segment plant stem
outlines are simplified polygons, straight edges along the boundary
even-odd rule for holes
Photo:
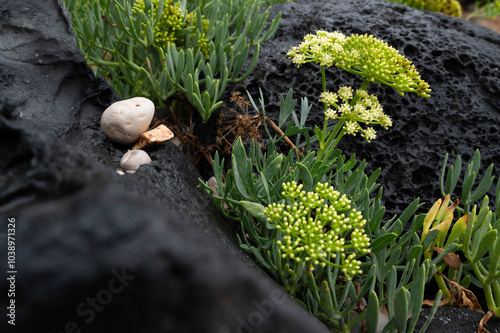
[[[321,68],[322,84],[322,88],[323,92],[326,92],[326,74],[325,65],[322,65]],[[327,105],[328,104],[324,103],[324,111],[328,110],[327,109]]]
[[[322,133],[321,137],[320,135],[317,136],[320,149],[319,148],[320,152],[325,146],[324,147],[325,134],[327,130],[328,118],[324,117]],[[326,93],[326,74],[325,65],[321,66],[322,87],[322,91]],[[327,109],[327,105],[324,101],[323,105],[324,109],[324,113],[325,113]]]
[[[371,82],[365,79],[365,81],[364,81],[359,89],[360,90],[367,90]],[[360,98],[358,94],[356,94],[352,100],[350,104],[352,106],[356,104]]]
[[[495,310],[495,315],[499,317],[500,317],[500,283],[497,279],[497,281],[494,281],[492,284],[494,295],[496,309]]]
[[[265,116],[265,120],[279,135],[283,137],[285,141],[297,154],[299,158],[302,158],[303,156],[301,152],[298,149],[291,141],[283,132],[269,117]]]
[[[443,293],[443,298],[445,298],[445,299],[450,297],[450,294],[448,288],[445,283],[443,277],[437,273],[436,274],[435,272],[434,277],[440,289]]]
[[[339,119],[333,130],[328,136],[327,142],[320,142],[320,147],[318,150],[317,161],[321,161],[325,155],[328,156],[330,152],[336,148],[341,139],[345,134],[343,127],[345,123],[345,119]],[[326,86],[325,71],[324,66],[321,66],[322,81],[323,87],[323,91],[326,92]],[[325,138],[327,134],[327,123],[328,119],[325,117],[323,126],[322,137]],[[356,94],[351,101],[349,105],[354,106],[358,102],[360,98],[359,94]],[[359,90],[366,90],[371,82],[366,79],[362,84]],[[325,113],[327,108],[326,103],[324,103],[324,107]]]
[[[483,289],[485,296],[487,305],[489,310],[491,310],[495,311],[495,315],[498,315],[498,313],[500,310],[500,308],[497,308],[495,302],[493,295],[492,290],[490,285],[484,285],[483,283]],[[496,312],[495,310],[496,308]]]
[[[93,58],[95,57],[90,57],[89,59],[93,65],[115,67],[119,68],[120,66],[121,65],[117,62],[106,61],[101,59]]]
[[[481,267],[484,271],[485,269],[480,262],[475,263],[471,263],[474,272],[479,281],[481,282],[485,296],[487,305],[489,310],[495,311],[495,316],[500,317],[500,305],[495,302],[495,297],[500,304],[500,286],[499,281],[495,281],[491,284],[487,284],[483,281],[485,281],[485,276],[481,271]],[[491,291],[493,286],[493,292]]]

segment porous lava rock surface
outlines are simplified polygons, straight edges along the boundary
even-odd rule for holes
[[[319,65],[306,64],[298,68],[286,56],[287,51],[301,42],[305,34],[313,33],[317,30],[339,31],[348,36],[352,34],[370,34],[385,41],[414,63],[422,78],[430,84],[431,98],[423,98],[407,92],[402,98],[392,87],[371,85],[368,92],[377,95],[386,112],[393,119],[393,126],[387,130],[379,129],[377,139],[368,144],[363,138],[348,136],[343,138],[339,146],[346,155],[356,154],[359,160],[366,159],[370,172],[380,167],[382,171],[379,181],[384,187],[384,202],[389,216],[402,211],[418,196],[429,205],[441,196],[439,189],[439,173],[446,153],[453,162],[458,154],[466,165],[471,159],[476,149],[481,149],[482,171],[490,164],[500,165],[500,34],[460,18],[455,18],[432,12],[415,10],[409,7],[378,0],[314,0],[283,4],[272,7],[271,16],[281,11],[282,17],[280,26],[274,39],[262,45],[259,61],[251,77],[240,84],[231,86],[229,90],[249,91],[255,100],[259,97],[259,87],[263,92],[267,114],[277,120],[279,107],[279,95],[286,95],[289,89],[293,88],[295,98],[306,97],[315,104],[307,124],[312,127],[323,122],[322,108],[317,102],[322,89]],[[362,82],[359,77],[334,67],[327,69],[327,89],[336,92],[340,85],[349,85],[359,89]],[[458,187],[457,196],[462,192]]]
[[[457,307],[442,307],[437,309],[437,311],[432,320],[426,332],[429,333],[477,333],[478,331],[479,323],[485,314],[478,312],[469,310],[465,308]],[[415,327],[415,331],[419,333],[430,314],[430,308],[426,308],[421,311],[419,319]],[[500,333],[500,321],[494,318],[489,320],[484,327],[491,333]]]

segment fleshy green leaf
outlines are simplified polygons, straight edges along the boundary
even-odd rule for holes
[[[378,237],[373,241],[372,246],[372,251],[373,253],[377,253],[382,250],[386,248],[391,242],[397,238],[397,234],[393,233],[388,233],[386,234]]]
[[[399,219],[403,225],[404,226],[415,213],[423,204],[419,204],[419,199],[417,198],[405,209],[399,218]]]
[[[246,210],[255,218],[260,221],[266,221],[267,217],[264,213],[264,211],[265,207],[259,203],[247,201],[240,201],[241,206]]]
[[[266,166],[265,167],[263,172],[267,180],[270,180],[275,178],[280,175],[279,172],[281,168],[283,161],[283,156],[284,155],[280,154]]]
[[[439,306],[442,296],[442,292],[443,291],[439,290],[434,301],[434,305],[433,305],[429,314],[429,316],[419,332],[425,332],[429,326]]]
[[[475,247],[477,248],[473,248],[473,257],[471,260],[472,263],[476,263],[491,249],[493,244],[494,245],[498,235],[498,233],[496,229],[488,231],[477,243],[479,245]]]
[[[419,317],[418,315],[422,307],[422,303],[424,298],[424,294],[425,284],[427,274],[426,269],[424,264],[418,270],[413,282],[411,289],[410,296],[410,305],[411,313],[413,314],[410,323],[408,331],[409,333],[413,332],[416,324]]]
[[[321,309],[324,311],[328,318],[333,318],[335,315],[335,311],[332,300],[330,289],[326,280],[325,280],[321,283],[320,290]]]
[[[427,234],[422,243],[424,251],[425,250],[429,249],[432,243],[436,238],[439,234],[439,230],[433,230]]]
[[[400,332],[406,332],[406,328],[408,313],[408,298],[407,291],[404,287],[400,289],[396,292],[395,303],[394,314],[396,329]]]
[[[455,240],[459,240],[464,236],[469,217],[469,215],[467,214],[463,216],[457,221],[456,221],[444,246],[445,248]]]
[[[379,303],[378,298],[375,292],[376,291],[371,291],[368,300],[367,308],[366,321],[367,332],[370,333],[376,333],[377,331],[378,326],[379,308]]]
[[[313,187],[313,179],[310,170],[300,162],[297,162],[296,165],[299,169],[299,176],[300,178],[303,182],[303,190],[307,192],[308,192],[312,191]]]

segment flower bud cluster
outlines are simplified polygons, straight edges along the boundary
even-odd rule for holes
[[[352,73],[357,74],[369,81],[387,85],[396,89],[400,95],[404,95],[404,92],[413,92],[423,97],[429,97],[428,92],[430,92],[429,85],[421,79],[420,75],[412,63],[402,55],[393,47],[371,35],[358,35],[356,34],[349,37],[344,44],[344,49],[348,50],[357,51],[355,53],[349,52],[345,52],[339,55],[336,59],[336,66]]]
[[[353,93],[353,88],[344,86],[339,89],[337,93],[333,93],[328,91],[324,92],[320,95],[320,101],[326,104],[328,107],[325,113],[326,119],[342,119],[346,120],[345,127],[346,134],[350,134],[354,136],[359,132],[369,142],[376,138],[376,132],[371,126],[361,127],[360,122],[369,125],[380,125],[386,129],[392,125],[392,121],[390,117],[383,112],[383,108],[375,95],[370,95],[364,90],[356,90],[356,97],[357,99],[354,105],[352,105]]]
[[[299,66],[308,62],[313,62],[321,65],[330,66],[335,65],[335,57],[339,54],[343,52],[343,44],[347,38],[341,32],[329,32],[321,30],[317,30],[316,35],[310,34],[306,35],[303,42],[297,47],[293,47],[287,52],[288,57],[293,59],[293,62]]]
[[[442,13],[448,15],[458,17],[462,17],[462,10],[461,1],[455,0],[402,0],[395,1],[391,0],[391,2],[395,2],[409,6],[417,9],[424,10],[428,10]],[[488,3],[494,3],[493,2]]]
[[[182,30],[190,27],[192,21],[193,27],[197,27],[197,19],[195,13],[185,13],[188,15],[183,15],[180,6],[180,2],[169,2],[165,1],[164,8],[158,23],[153,29],[154,41],[153,45],[165,49],[171,43],[179,47],[183,46],[185,42],[185,34],[181,33]],[[203,31],[200,31],[200,37],[196,46],[196,50],[200,50],[204,56],[207,56],[209,52],[209,43],[206,37],[209,21],[202,17],[202,21]],[[136,0],[132,7],[133,13],[137,15],[139,11],[145,11],[145,0]],[[157,10],[159,5],[159,0],[151,0],[154,10]],[[194,39],[197,29],[193,29],[191,36],[191,40]]]
[[[342,195],[331,186],[319,182],[312,192],[303,191],[302,186],[293,181],[283,184],[283,197],[287,198],[287,204],[281,203],[274,203],[267,206],[264,211],[268,222],[282,232],[282,239],[277,242],[280,248],[282,257],[298,262],[305,261],[313,270],[315,265],[324,267],[328,264],[332,265],[329,259],[341,255],[342,271],[349,280],[354,275],[360,273],[360,261],[355,258],[369,252],[370,241],[363,228],[366,222],[361,213],[351,208],[351,202],[346,196]]]
[[[292,47],[287,54],[297,66],[309,62],[313,62],[322,66],[337,66],[348,72],[359,75],[366,80],[394,87],[401,96],[406,92],[415,92],[418,96],[429,97],[430,89],[428,83],[422,80],[414,65],[395,49],[383,41],[378,39],[371,35],[353,35],[346,37],[340,32],[330,32],[319,30],[315,35],[309,34],[304,37],[304,41],[296,47]]]

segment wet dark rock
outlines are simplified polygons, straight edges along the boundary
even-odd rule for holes
[[[287,51],[301,42],[305,34],[313,33],[317,30],[340,31],[347,35],[354,34],[371,34],[397,49],[415,64],[423,79],[429,83],[432,90],[430,98],[422,98],[410,93],[401,98],[393,88],[370,85],[369,92],[377,94],[385,111],[393,118],[393,126],[386,131],[381,129],[376,140],[369,144],[360,137],[345,137],[339,147],[348,155],[355,153],[360,160],[365,158],[371,171],[381,166],[382,172],[379,181],[384,187],[384,200],[389,216],[402,211],[418,196],[429,205],[441,196],[439,189],[439,172],[446,153],[450,153],[450,159],[454,161],[457,155],[461,155],[463,162],[469,163],[477,147],[481,150],[483,170],[490,164],[500,165],[500,39],[498,33],[460,18],[455,18],[427,11],[423,12],[401,5],[375,0],[317,0],[288,3],[273,7],[272,14],[282,11],[282,22],[274,39],[262,45],[259,61],[253,75],[241,84],[230,87],[230,89],[248,90],[256,100],[259,96],[259,87],[263,90],[267,114],[277,119],[279,95],[287,93],[293,87],[295,98],[306,97],[317,104],[321,90],[321,77],[318,65],[307,64],[297,68],[286,56]],[[360,78],[334,67],[327,70],[327,89],[336,91],[340,85],[351,85],[357,89],[361,84]],[[308,123],[310,127],[323,122],[322,107],[314,107]]]
[[[137,172],[139,179],[117,175],[115,171],[97,164],[58,139],[25,127],[18,119],[9,121],[0,115],[0,148],[7,163],[2,163],[2,220],[15,217],[17,248],[16,302],[17,306],[16,326],[24,331],[64,331],[70,327],[83,332],[108,332],[111,325],[115,331],[158,332],[233,332],[246,325],[257,332],[327,331],[320,323],[308,314],[254,264],[216,225],[218,218],[208,206],[210,202],[193,187],[193,172],[178,172],[176,168],[192,169],[176,147],[170,145],[157,154],[171,155],[161,168],[148,166]],[[146,179],[158,174],[159,187],[144,188]],[[159,195],[160,186],[166,199],[147,197],[140,189]],[[2,294],[7,295],[8,284],[3,271],[0,286]],[[6,258],[5,236],[0,254]],[[1,321],[2,332],[6,332],[6,320]],[[1,300],[3,310],[7,298]],[[189,202],[185,195],[193,197]]]
[[[215,209],[210,198],[197,186],[199,174],[178,148],[169,143],[147,151],[154,160],[133,175],[119,176],[115,171],[126,148],[115,145],[100,130],[100,114],[113,102],[120,99],[103,79],[96,79],[76,47],[69,18],[58,1],[26,1],[21,4],[12,2],[4,3],[0,14],[0,95],[0,217],[3,222],[0,233],[1,257],[7,258],[7,218],[15,218],[17,247],[16,260],[16,327],[8,325],[5,316],[10,285],[3,268],[0,281],[2,317],[0,331],[65,332],[218,332],[328,332],[325,327],[295,302],[238,247],[233,235],[227,232],[228,224]]]

